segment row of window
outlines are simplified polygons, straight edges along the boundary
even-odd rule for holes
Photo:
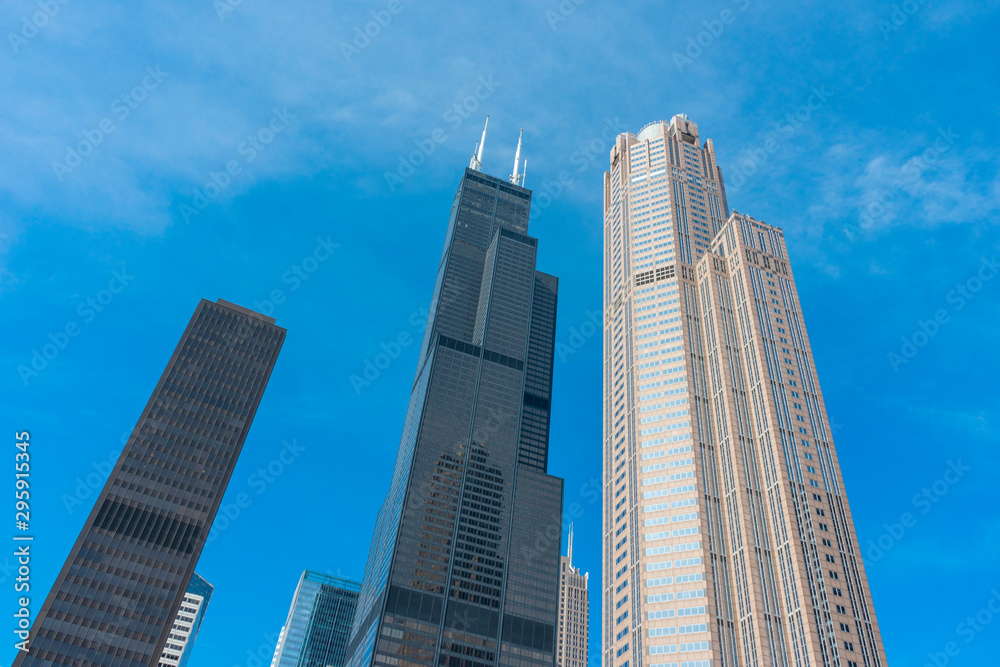
[[[666,654],[680,652],[688,652],[704,650],[708,650],[710,645],[706,640],[702,642],[693,642],[689,643],[649,646],[649,655]]]

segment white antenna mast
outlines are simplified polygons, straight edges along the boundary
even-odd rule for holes
[[[480,143],[481,142],[477,141],[476,146],[473,152],[470,162],[469,168],[474,170],[478,170],[477,163],[477,154]]]
[[[519,184],[519,168],[521,148],[522,143],[523,127],[519,134],[519,138],[515,155],[514,170],[509,180],[514,184]]]
[[[568,544],[568,549],[567,558],[569,562],[570,566],[572,566],[573,548],[573,523],[571,522],[569,527]]]
[[[486,121],[482,135],[481,140],[477,142],[477,146],[470,164],[470,169],[481,171],[483,149],[485,142],[489,117],[487,114]]]
[[[520,179],[520,184],[523,188],[524,186],[526,171],[527,159],[525,158],[522,169]]]

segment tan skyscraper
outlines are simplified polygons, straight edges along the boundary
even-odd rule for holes
[[[728,203],[711,141],[700,143],[697,126],[682,115],[618,137],[605,178],[605,272],[603,665],[611,667],[883,667],[886,660],[781,230],[736,213],[727,219]]]
[[[579,568],[575,568],[572,563],[573,551],[573,527],[571,523],[569,531],[567,556],[561,556],[560,573],[560,608],[557,637],[556,667],[586,667],[588,660],[589,626],[589,601],[588,588],[589,574],[582,574]]]

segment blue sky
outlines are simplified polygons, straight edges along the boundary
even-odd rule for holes
[[[956,641],[949,665],[989,665],[1000,647],[1000,618],[971,631],[959,624],[985,607],[999,586],[1000,527],[995,502],[998,429],[996,336],[1000,289],[990,267],[998,249],[1000,2],[841,3],[740,1],[655,3],[519,2],[488,6],[414,2],[265,3],[260,0],[203,0],[168,3],[52,2],[46,17],[36,1],[9,0],[0,12],[0,307],[3,421],[7,432],[31,429],[34,452],[35,595],[40,605],[92,505],[103,463],[116,457],[200,297],[255,306],[282,290],[272,313],[289,334],[227,496],[248,492],[253,500],[205,549],[198,571],[216,586],[192,665],[254,665],[248,651],[270,652],[302,568],[360,578],[377,510],[388,487],[418,349],[407,345],[371,384],[356,389],[349,379],[403,333],[419,340],[455,188],[488,113],[492,114],[483,170],[509,175],[519,128],[523,127],[528,186],[537,192],[531,232],[540,239],[539,269],[561,277],[557,340],[565,345],[601,304],[601,180],[612,135],[684,111],[714,140],[732,208],[784,228],[820,375],[890,663],[917,666]],[[566,504],[582,503],[575,530],[577,562],[591,573],[591,651],[600,652],[600,508],[584,491],[601,475],[601,343],[593,336],[557,360],[549,472],[566,478]],[[20,376],[18,369],[70,324],[79,331],[37,375]],[[303,449],[271,482],[254,474],[277,458],[286,442]],[[8,568],[0,556],[3,607],[15,604]],[[368,43],[355,39],[374,13],[383,23]],[[908,511],[915,518],[897,540],[886,529]],[[951,464],[964,469],[953,485],[942,482]],[[306,262],[320,247],[331,248],[326,261]]]

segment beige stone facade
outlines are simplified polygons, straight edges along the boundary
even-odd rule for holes
[[[573,566],[573,529],[571,523],[567,556],[561,556],[560,569],[560,600],[557,636],[556,667],[586,667],[588,663],[589,621],[589,597],[588,590],[589,574],[581,573],[580,569]]]
[[[697,126],[682,115],[618,137],[605,178],[604,515],[602,661],[606,667],[885,667],[886,661],[781,229],[729,211],[711,140],[700,143]]]

